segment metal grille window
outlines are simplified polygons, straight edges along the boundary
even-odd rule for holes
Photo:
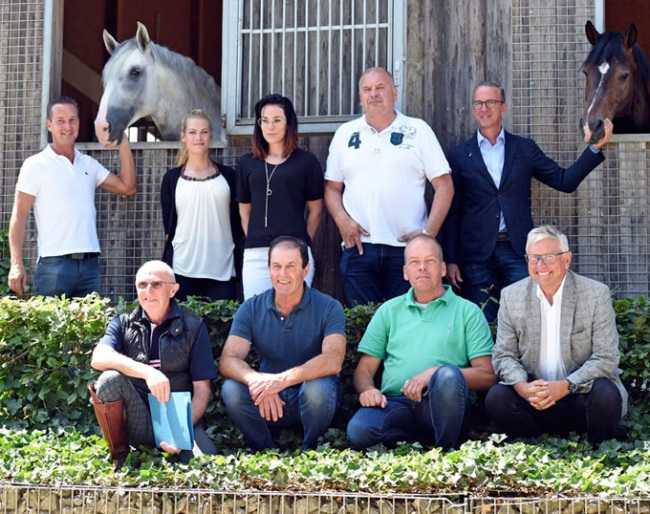
[[[251,134],[254,120],[254,104],[263,96],[270,93],[279,93],[292,99],[301,123],[301,133],[333,132],[340,123],[360,114],[357,81],[364,68],[380,66],[392,71],[399,86],[403,66],[405,2],[401,0],[366,0],[351,2],[343,0],[240,0],[224,3],[224,18],[228,44],[224,59],[225,68],[223,90],[226,100],[226,127],[229,135]]]

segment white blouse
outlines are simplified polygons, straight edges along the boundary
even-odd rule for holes
[[[197,180],[181,176],[178,181],[175,193],[175,200],[177,215],[177,226],[172,244],[174,249],[173,270],[180,275],[192,278],[204,278],[222,281],[229,281],[235,274],[233,250],[234,246],[230,221],[230,202],[231,192],[228,184],[222,174],[202,180]]]

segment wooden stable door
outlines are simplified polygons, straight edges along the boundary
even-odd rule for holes
[[[650,56],[650,0],[605,0],[605,28],[607,31],[612,30],[619,30],[623,34],[632,22],[636,25],[638,36],[637,42],[643,49],[646,55]]]

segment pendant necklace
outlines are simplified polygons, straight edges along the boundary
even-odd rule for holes
[[[276,164],[269,175],[268,167],[266,159],[264,163],[265,169],[266,185],[265,206],[265,210],[264,225],[266,229],[268,226],[268,212],[269,196],[271,196],[273,192],[270,188],[270,182],[276,170],[281,163]]]

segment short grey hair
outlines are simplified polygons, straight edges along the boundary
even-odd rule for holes
[[[407,255],[407,251],[412,242],[418,239],[423,239],[432,242],[437,249],[439,256],[440,261],[443,262],[444,260],[443,251],[442,247],[436,238],[428,234],[421,233],[414,236],[409,239],[405,247],[404,252],[404,263],[408,265]]]
[[[558,228],[552,225],[543,225],[532,229],[528,234],[526,245],[526,252],[528,248],[540,241],[547,239],[554,239],[558,241],[562,252],[569,252],[569,247],[568,240],[565,234],[561,232]]]
[[[474,95],[479,87],[494,87],[499,90],[500,98],[502,102],[506,103],[506,99],[505,90],[501,84],[495,81],[489,81],[485,80],[487,81],[482,81],[477,84],[474,89],[473,94]]]

